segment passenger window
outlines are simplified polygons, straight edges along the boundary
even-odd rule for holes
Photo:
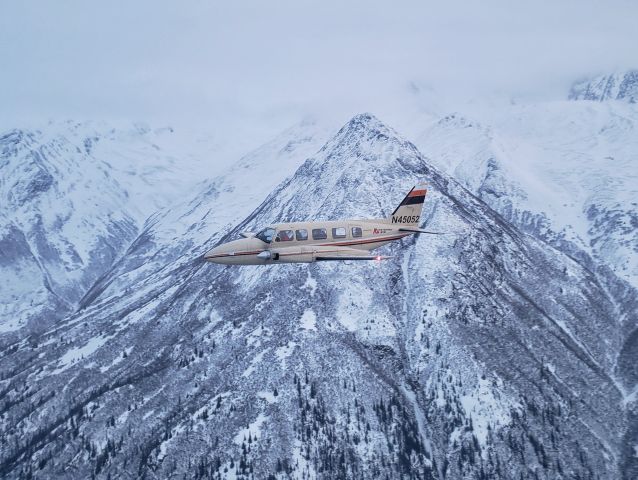
[[[294,240],[294,234],[292,230],[283,230],[279,231],[276,237],[275,241],[290,241]]]
[[[346,236],[346,228],[344,227],[340,227],[336,228],[332,228],[332,237],[336,239],[339,238],[345,238]]]
[[[319,228],[317,229],[313,229],[312,232],[312,236],[314,240],[320,240],[327,239],[327,230],[324,228]]]
[[[352,227],[352,237],[355,238],[362,237],[362,228],[360,227]]]
[[[306,241],[308,238],[308,233],[306,229],[298,229],[300,230],[296,230],[296,240],[299,241]]]

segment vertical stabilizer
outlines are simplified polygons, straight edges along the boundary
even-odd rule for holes
[[[417,226],[419,222],[427,190],[426,185],[420,185],[413,187],[389,218],[387,219],[388,223],[413,226]]]

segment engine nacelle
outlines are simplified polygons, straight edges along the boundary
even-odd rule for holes
[[[270,263],[311,263],[315,261],[316,257],[316,250],[308,247],[292,247],[290,248],[280,248],[267,250],[258,254],[257,257]]]

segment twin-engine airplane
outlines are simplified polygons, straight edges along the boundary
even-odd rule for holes
[[[426,192],[425,186],[419,186],[411,189],[389,218],[378,219],[304,222],[272,224],[256,234],[245,232],[241,233],[243,238],[220,245],[207,252],[204,257],[207,261],[223,264],[244,265],[264,265],[282,263],[308,263],[318,261],[345,260],[383,260],[391,257],[370,254],[372,250],[409,235],[423,233],[435,234],[418,228]]]

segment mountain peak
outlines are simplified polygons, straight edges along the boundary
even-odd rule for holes
[[[367,112],[362,112],[364,113],[357,114],[347,123],[352,124],[357,124],[368,125],[376,123],[381,124],[380,120],[376,116],[371,113]]]
[[[294,221],[317,218],[358,218],[385,217],[391,212],[391,208],[404,197],[407,190],[424,179],[426,168],[426,160],[412,144],[371,114],[363,113],[353,117],[313,156],[308,159],[283,186],[272,193],[265,203],[268,207],[258,207],[260,214],[251,219],[251,225],[242,225],[242,228],[254,228],[279,220]],[[379,202],[380,184],[388,198],[387,202]]]
[[[406,148],[416,150],[414,146],[393,129],[385,124],[371,113],[362,113],[354,116],[322,147],[321,152],[326,152],[329,158],[343,156],[343,161],[350,163],[357,158],[369,161],[388,160],[387,155],[378,155],[380,144],[385,144],[395,150]]]
[[[371,133],[374,136],[381,134],[385,136],[396,136],[397,134],[371,113],[360,113],[351,118],[337,133],[337,137],[340,138],[351,135],[356,135],[370,138]]]
[[[618,72],[607,75],[603,75],[575,83],[571,88],[568,98],[571,100],[591,100],[595,101],[618,100],[624,100],[634,104],[638,99],[638,70],[629,70],[624,72]]]

